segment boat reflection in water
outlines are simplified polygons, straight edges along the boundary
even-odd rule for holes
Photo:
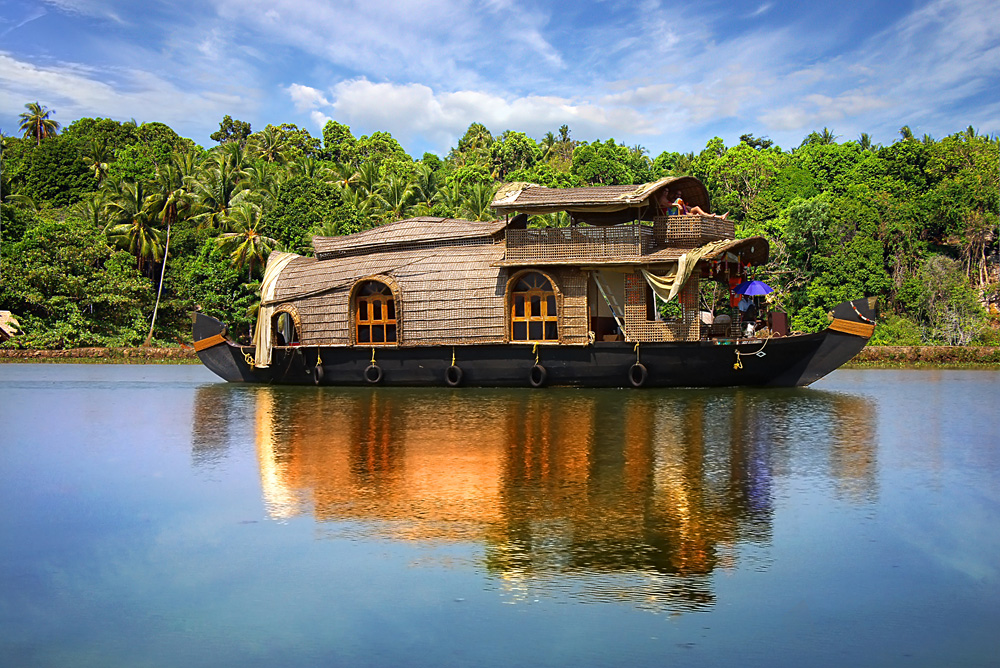
[[[848,501],[863,500],[875,493],[874,411],[865,398],[810,390],[702,390],[644,392],[553,390],[542,393],[497,390],[315,389],[214,385],[201,388],[195,426],[195,462],[210,463],[242,425],[218,425],[219,405],[230,405],[225,414],[255,421],[256,446],[267,513],[277,520],[310,513],[333,536],[369,537],[482,545],[484,566],[509,596],[563,595],[578,600],[615,600],[659,610],[700,610],[715,603],[710,574],[755,560],[766,567],[778,478],[796,473],[832,482]]]

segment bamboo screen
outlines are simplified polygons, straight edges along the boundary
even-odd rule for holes
[[[550,228],[515,230],[506,230],[506,262],[581,262],[608,261],[638,259],[653,247],[653,229],[648,226],[634,224],[605,227],[587,227],[573,226],[562,228]]]
[[[682,320],[662,322],[648,319],[648,308],[647,297],[649,292],[645,279],[638,273],[625,274],[625,325],[630,341],[645,342],[654,342],[696,340],[700,338],[700,327],[697,308],[698,304],[699,282],[698,276],[694,275],[685,283],[678,297],[683,310]]]
[[[663,216],[654,218],[653,225],[655,244],[659,245],[696,247],[711,241],[735,238],[735,227],[733,221],[715,216],[688,215]]]

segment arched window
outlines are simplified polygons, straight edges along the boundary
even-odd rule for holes
[[[510,337],[512,341],[559,341],[556,295],[551,283],[542,273],[532,272],[523,275],[515,282],[511,290],[510,312],[511,332]]]
[[[280,311],[272,316],[272,329],[275,339],[275,345],[280,346],[294,346],[299,345],[299,335],[296,321],[291,312],[285,311]]]
[[[381,281],[370,280],[363,283],[356,291],[355,306],[356,344],[392,344],[397,342],[397,325],[395,301],[390,287]]]

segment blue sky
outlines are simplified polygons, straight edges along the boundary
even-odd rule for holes
[[[207,147],[224,113],[251,123],[256,131],[269,123],[297,123],[317,136],[328,118],[350,125],[356,136],[387,129],[417,158],[426,150],[444,155],[472,122],[481,122],[495,134],[511,128],[538,138],[566,123],[577,140],[608,139],[645,146],[654,157],[662,151],[698,151],[715,135],[732,146],[744,132],[769,137],[786,149],[798,145],[808,132],[828,127],[844,142],[868,131],[877,143],[891,144],[903,124],[938,138],[972,125],[985,134],[1000,131],[1000,16],[995,0],[877,0],[870,2],[676,2],[592,0],[567,3],[508,0],[348,0],[220,0],[127,2],[123,0],[0,0],[0,129],[14,135],[24,103],[37,101],[56,112],[54,118],[64,124],[83,116],[160,121]]]

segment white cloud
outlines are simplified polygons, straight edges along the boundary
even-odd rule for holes
[[[43,66],[21,61],[4,52],[0,52],[0,85],[11,99],[40,100],[45,106],[58,110],[60,118],[73,119],[84,116],[107,116],[127,119],[133,117],[141,121],[155,120],[179,127],[189,122],[191,118],[207,114],[217,116],[238,103],[238,98],[214,91],[200,92],[180,88],[147,72],[123,69],[105,70],[74,64],[61,63]]]
[[[308,110],[312,110],[324,106],[329,106],[330,102],[326,98],[322,92],[314,88],[296,83],[289,85],[286,89],[297,110],[301,111]]]
[[[125,23],[109,3],[96,0],[42,0],[42,2],[64,12],[72,13],[97,18],[107,19],[115,22],[121,24]]]
[[[423,84],[401,84],[379,83],[360,78],[338,83],[331,89],[328,102],[326,95],[308,86],[294,84],[286,90],[296,103],[310,106],[312,119],[318,128],[331,118],[351,126],[357,135],[379,129],[388,131],[405,144],[421,139],[428,141],[442,152],[453,146],[472,122],[480,122],[496,134],[508,129],[518,130],[536,138],[567,123],[581,136],[620,136],[624,134],[656,134],[662,131],[663,110],[644,114],[630,106],[634,98],[629,92],[608,96],[596,102],[552,96],[533,95],[508,98],[482,91],[470,90],[439,92]],[[642,91],[639,96],[658,101],[663,98],[654,91]]]

